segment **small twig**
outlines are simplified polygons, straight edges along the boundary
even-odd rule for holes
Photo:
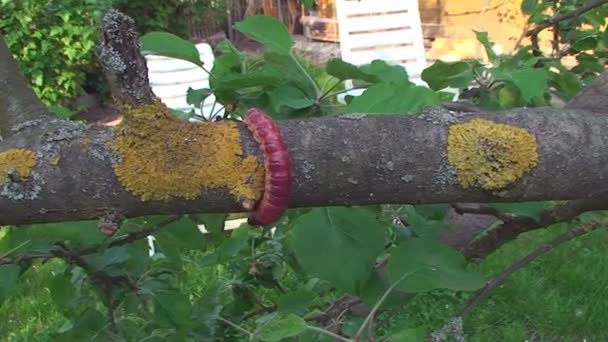
[[[451,206],[458,214],[467,214],[488,215],[497,217],[501,215],[499,211],[493,207],[481,205],[467,206],[462,204],[456,203],[452,203]]]
[[[584,13],[608,3],[608,0],[592,0],[587,2],[584,6],[582,6],[577,9],[567,13],[557,15],[539,24],[534,28],[526,32],[526,36],[535,37],[538,41],[538,34],[543,30],[548,27],[555,25],[562,21],[577,17]]]
[[[530,28],[531,24],[529,22],[524,25],[521,35],[518,38],[511,52],[513,54],[520,48],[521,44],[526,36],[526,35]]]
[[[562,234],[542,245],[526,256],[520,259],[504,270],[492,278],[482,289],[478,290],[465,306],[458,316],[464,320],[469,317],[474,308],[489,296],[493,290],[499,286],[515,272],[526,266],[539,257],[551,251],[563,243],[585,234],[606,223],[605,220],[592,221],[581,225],[575,229],[566,232]]]
[[[12,258],[0,258],[0,265],[13,264],[18,264],[38,259],[65,258],[70,258],[77,262],[77,260],[73,258],[89,255],[98,252],[99,248],[106,245],[99,245],[74,251],[66,248],[60,243],[58,243],[59,248],[53,249],[45,253],[35,253],[22,255]],[[110,243],[106,248],[112,248],[124,245],[145,238],[171,223],[180,219],[180,216],[170,216],[170,217],[148,229],[132,232],[123,237],[118,238]]]
[[[553,25],[553,30],[552,49],[552,54],[554,57],[560,52],[559,43],[559,26],[560,25],[557,24]]]
[[[265,307],[267,306],[261,306],[261,307],[257,309],[252,311],[245,314],[242,319],[245,320],[258,315],[275,311],[277,309],[276,305]]]
[[[365,329],[369,325],[371,325],[376,313],[384,302],[399,283],[408,277],[422,269],[427,267],[423,265],[418,267],[411,271],[404,274],[394,283],[389,287],[387,289],[382,296],[376,303],[361,325],[355,336],[355,341],[359,341]]]
[[[336,88],[336,87],[342,83],[341,81],[338,81],[335,83],[330,87],[326,90],[324,92],[318,99],[318,100],[316,101],[320,103],[323,99],[330,96],[328,96],[332,90]]]

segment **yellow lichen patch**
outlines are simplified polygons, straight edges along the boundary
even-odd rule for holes
[[[239,139],[239,132],[235,123],[230,121],[195,124],[175,119],[165,106],[160,102],[156,104],[136,107],[122,106],[124,120],[117,128],[113,147],[120,155],[122,161],[114,166],[115,173],[125,188],[145,201],[149,200],[194,199],[200,195],[203,189],[214,189],[225,188],[238,199],[258,199],[263,189],[264,171],[254,156],[245,157]]]
[[[30,175],[32,170],[35,165],[35,155],[33,151],[25,149],[11,149],[4,152],[0,153],[0,185],[6,184],[9,180],[8,174],[11,172],[16,172],[17,176],[26,180]]]
[[[447,152],[449,163],[456,169],[459,183],[465,188],[477,186],[487,190],[496,190],[504,188],[517,180],[537,165],[538,158],[536,138],[525,129],[504,124],[500,124],[484,119],[475,119],[465,123],[452,125],[449,129]]]

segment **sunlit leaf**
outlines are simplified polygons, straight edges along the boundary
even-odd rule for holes
[[[312,275],[329,281],[333,284],[348,291],[356,291],[362,288],[368,280],[377,256],[384,247],[386,233],[385,229],[370,212],[359,208],[353,208],[332,207],[330,208],[316,208],[297,218],[292,232],[293,234],[291,243],[297,259],[304,269]]]
[[[261,341],[281,341],[286,338],[296,336],[307,329],[308,325],[304,319],[294,314],[289,314],[285,315],[279,315],[263,325],[256,335]]]
[[[437,289],[448,289],[456,291],[472,291],[484,286],[485,280],[479,273],[466,269],[466,263],[464,257],[456,250],[435,240],[416,238],[404,242],[392,251],[389,261],[389,271],[391,282],[396,284],[396,288],[409,292],[425,292]]]
[[[288,54],[291,50],[293,42],[290,34],[286,26],[276,18],[271,16],[256,15],[246,16],[244,20],[234,25],[235,29],[249,36],[262,44],[272,51],[283,54]]]
[[[185,60],[200,66],[204,64],[200,59],[200,54],[194,44],[175,35],[167,32],[149,32],[140,38],[140,43],[143,55],[156,55]]]

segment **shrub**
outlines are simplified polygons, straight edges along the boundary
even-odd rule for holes
[[[62,104],[80,94],[88,71],[94,68],[94,54],[100,18],[106,8],[107,0],[51,0],[47,1],[31,0],[0,0],[0,31],[4,36],[5,41],[20,65],[21,69],[29,79],[37,95],[48,105]]]

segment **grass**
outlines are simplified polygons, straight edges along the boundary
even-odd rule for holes
[[[56,308],[50,293],[47,287],[53,277],[53,271],[57,269],[60,264],[59,260],[42,265],[33,266],[20,280],[20,284],[13,294],[0,307],[0,341],[46,341],[50,339],[49,334],[57,330],[63,323],[64,318]]]
[[[468,341],[583,341],[608,340],[608,322],[604,319],[608,309],[608,303],[602,296],[608,286],[608,255],[604,252],[608,246],[608,231],[599,230],[563,245],[514,274],[484,302],[476,308],[472,315],[465,323],[465,332]],[[437,291],[416,298],[409,306],[398,313],[385,314],[384,328],[405,321],[412,327],[423,326],[434,329],[450,319],[463,307],[469,296],[446,291]],[[550,229],[526,234],[486,259],[479,267],[485,275],[490,276],[497,273],[542,243],[565,231],[565,226],[555,226]]]
[[[585,339],[592,341],[608,339],[608,323],[604,317],[608,310],[608,303],[603,297],[608,285],[608,231],[600,230],[565,244],[516,273],[486,301],[479,306],[465,323],[465,331],[468,341],[581,341]],[[8,324],[0,324],[0,341],[44,341],[63,324],[63,318],[56,308],[46,287],[59,263],[49,263],[29,271],[22,279],[22,284],[10,299],[0,307],[0,321]],[[437,291],[417,297],[410,305],[398,312],[385,313],[376,320],[379,331],[388,332],[394,326],[425,327],[434,329],[450,319],[464,304],[470,295],[445,291]],[[550,229],[526,234],[488,258],[479,267],[488,277],[496,273],[540,244],[565,230],[565,226],[555,226]],[[188,279],[184,286],[184,290],[197,297],[210,279],[227,278],[231,275],[223,269],[201,271],[197,265],[186,265]]]

